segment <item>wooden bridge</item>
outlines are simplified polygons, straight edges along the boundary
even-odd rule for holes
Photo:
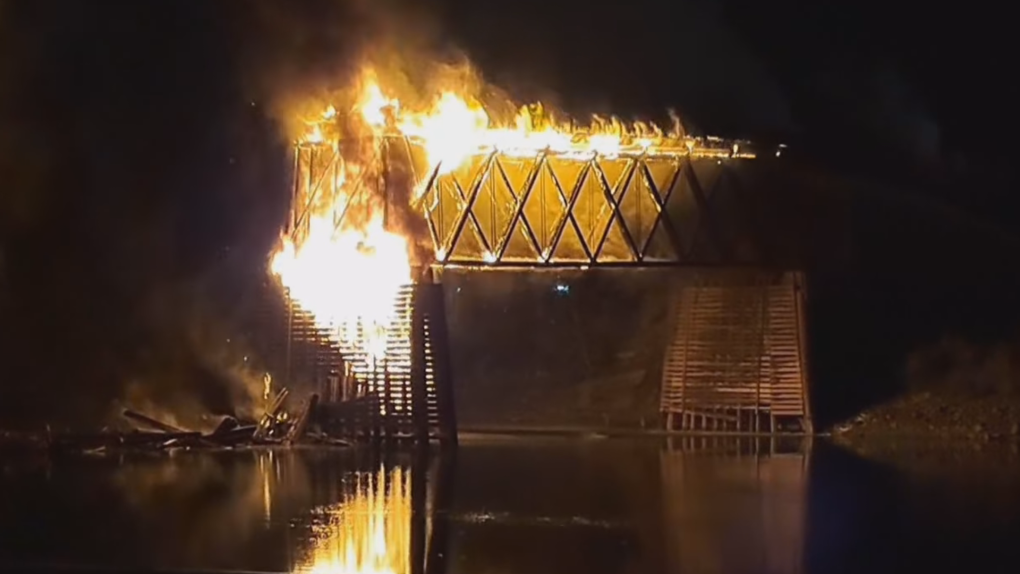
[[[752,151],[744,142],[689,140],[685,146],[605,155],[539,152],[527,157],[483,149],[453,169],[426,165],[423,148],[405,137],[389,137],[372,147],[374,155],[354,181],[344,178],[344,143],[300,144],[295,150],[293,211],[288,231],[298,239],[307,229],[309,215],[327,205],[337,206],[332,221],[340,227],[350,206],[368,196],[384,199],[388,225],[416,239],[415,264],[433,269],[464,268],[479,271],[504,269],[673,267],[698,270],[699,281],[675,286],[672,335],[666,345],[660,404],[666,428],[699,431],[772,432],[783,429],[811,431],[805,321],[805,273],[817,246],[802,240],[812,223],[794,215],[805,196],[773,176],[782,171],[780,149]]]

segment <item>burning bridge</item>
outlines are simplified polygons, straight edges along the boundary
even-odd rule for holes
[[[375,139],[366,166],[354,174],[345,163],[350,142],[303,142],[296,147],[293,212],[287,233],[299,240],[310,232],[310,215],[326,208],[334,228],[339,230],[361,202],[381,200],[385,226],[417,240],[412,263],[418,283],[396,315],[409,346],[387,348],[384,360],[404,365],[399,376],[388,374],[380,390],[397,409],[416,400],[429,417],[405,417],[404,428],[432,426],[434,434],[455,433],[449,386],[444,314],[438,283],[443,269],[635,268],[661,266],[697,271],[696,278],[673,283],[673,325],[665,354],[660,407],[667,428],[689,430],[774,431],[792,426],[811,431],[804,337],[804,284],[800,260],[789,257],[760,215],[775,208],[751,183],[774,170],[782,149],[753,150],[748,142],[684,138],[653,147],[636,143],[607,151],[476,149],[454,164],[435,161],[415,138],[394,134]],[[292,338],[289,377],[328,380],[327,403],[344,398],[332,373],[341,370],[339,358],[323,358],[322,349],[338,349],[364,378],[380,370],[381,362],[353,356],[334,340],[322,343],[322,330],[298,310],[292,316]]]
[[[545,152],[533,157],[514,157],[493,151],[473,156],[451,173],[439,175],[438,168],[428,175],[418,203],[425,216],[439,265],[551,267],[562,266],[640,266],[705,262],[725,250],[711,225],[698,220],[711,209],[709,201],[717,178],[729,176],[721,167],[723,159],[754,157],[733,145],[733,149],[659,149],[652,153],[621,153],[608,156]],[[701,179],[712,185],[707,194]]]

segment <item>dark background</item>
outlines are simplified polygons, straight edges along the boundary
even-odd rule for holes
[[[1016,175],[1011,163],[1017,126],[1017,87],[1009,72],[1010,21],[995,4],[884,3],[837,0],[821,3],[712,1],[593,3],[520,0],[515,2],[279,1],[0,1],[0,420],[12,424],[93,424],[132,389],[142,388],[156,400],[193,396],[209,410],[224,412],[245,392],[244,341],[238,334],[288,205],[287,145],[279,126],[278,101],[301,86],[343,81],[362,46],[387,41],[408,53],[466,54],[488,78],[521,99],[542,98],[575,113],[607,110],[624,117],[661,116],[666,108],[676,109],[690,127],[710,133],[790,143],[790,169],[825,175],[820,181],[853,183],[854,261],[816,273],[811,310],[816,399],[836,414],[895,389],[908,353],[949,333],[987,346],[1012,339],[1017,322]]]

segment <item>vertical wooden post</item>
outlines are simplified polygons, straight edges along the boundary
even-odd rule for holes
[[[810,384],[808,357],[807,349],[808,345],[806,316],[805,309],[806,287],[806,278],[804,272],[797,272],[793,274],[794,306],[797,321],[798,351],[798,358],[800,362],[802,389],[803,413],[803,430],[808,434],[813,434],[813,419],[811,410],[809,389]]]
[[[382,410],[384,435],[386,440],[389,441],[394,439],[395,430],[394,423],[396,422],[394,410],[392,387],[393,382],[388,363],[384,358],[383,361],[383,394],[382,398],[383,406]]]
[[[427,289],[429,285],[416,284],[413,289],[412,298],[410,340],[411,360],[410,383],[412,421],[414,429],[415,440],[420,443],[429,443],[428,399],[428,393],[426,377],[425,333],[425,315],[427,311],[428,297]]]
[[[385,420],[384,415],[385,401],[384,388],[385,382],[380,376],[378,364],[372,361],[367,351],[361,350],[359,354],[364,365],[372,364],[375,368],[367,370],[366,380],[372,381],[368,385],[370,395],[372,398],[370,404],[370,421],[369,430],[373,446],[378,448],[384,437],[384,428]],[[365,325],[358,320],[358,341],[366,341]]]
[[[685,286],[680,289],[681,328],[682,330],[680,336],[683,337],[683,367],[681,373],[680,404],[681,412],[687,413],[687,404],[688,400],[687,391],[687,382],[690,340],[695,323],[693,316],[697,307],[698,290],[694,292],[694,299],[691,305],[685,305],[686,290],[691,287]],[[684,430],[693,430],[696,425],[693,415],[687,420],[690,424],[690,428]]]
[[[431,340],[433,357],[435,361],[432,374],[436,387],[436,394],[439,410],[439,443],[445,447],[457,447],[457,409],[453,391],[453,371],[450,354],[450,337],[446,322],[446,302],[443,298],[443,286],[437,282],[424,288],[428,296],[422,299],[429,316],[429,336]]]
[[[293,299],[291,298],[289,289],[285,288],[284,295],[286,299],[287,309],[287,317],[285,355],[284,379],[283,384],[284,388],[288,388],[292,386],[292,343],[294,335],[294,306]]]
[[[762,383],[763,361],[765,354],[770,352],[768,331],[769,323],[768,319],[769,307],[769,298],[768,283],[763,283],[759,290],[760,302],[761,307],[759,321],[760,336],[758,350],[758,364],[756,382],[755,415],[756,421],[760,416],[760,411],[762,404],[762,394],[761,389]],[[772,406],[770,401],[770,415]]]
[[[290,209],[287,222],[286,234],[291,236],[295,233],[297,224],[297,201],[299,196],[298,189],[301,180],[300,175],[300,161],[301,149],[299,146],[294,148],[294,155],[292,169],[293,170],[292,179]]]

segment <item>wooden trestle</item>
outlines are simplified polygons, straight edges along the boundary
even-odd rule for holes
[[[374,360],[356,350],[366,348],[357,341],[342,340],[316,325],[312,315],[291,302],[285,385],[309,389],[321,398],[315,417],[316,423],[330,436],[373,442],[407,440],[426,441],[435,439],[444,444],[456,444],[456,423],[451,384],[442,285],[422,283],[404,287],[394,301],[394,312],[384,358]]]
[[[795,272],[761,279],[743,286],[698,284],[680,287],[674,307],[674,327],[666,354],[662,382],[660,407],[668,430],[772,432],[793,427],[811,433],[812,427],[808,397],[808,380],[806,364],[803,276]]]

